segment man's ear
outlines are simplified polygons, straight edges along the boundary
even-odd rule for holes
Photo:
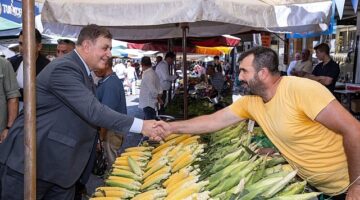
[[[258,76],[261,81],[262,79],[262,81],[266,79],[269,73],[268,67],[267,69],[266,67],[264,68],[258,72]]]
[[[81,45],[82,46],[83,46],[84,51],[88,53],[88,52],[92,51],[89,49],[91,49],[92,43],[90,40],[84,40]]]

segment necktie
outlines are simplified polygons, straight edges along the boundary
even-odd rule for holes
[[[91,72],[89,75],[89,79],[91,83],[91,87],[94,94],[96,89],[93,78],[92,77]]]

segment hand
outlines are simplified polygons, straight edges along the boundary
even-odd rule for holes
[[[160,126],[155,126],[156,121],[154,120],[144,120],[142,131],[141,131],[143,135],[149,137],[150,140],[159,141],[161,141],[163,139],[162,135],[164,135],[165,130]]]
[[[349,187],[351,188],[349,188],[347,193],[346,200],[360,200],[360,185],[355,183],[354,184]],[[359,182],[358,180],[357,183]]]
[[[163,130],[161,134],[162,139],[163,138],[165,138],[169,135],[173,133],[174,133],[173,129],[171,125],[171,123],[167,123],[163,121],[157,121],[154,123],[154,127],[157,128],[159,128]]]
[[[8,135],[9,128],[8,130],[7,128],[3,130],[0,136],[0,143],[1,143],[5,140]]]

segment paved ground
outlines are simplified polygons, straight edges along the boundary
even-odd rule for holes
[[[131,96],[126,96],[127,106],[128,115],[143,119],[143,114],[142,110],[138,108],[138,101],[139,96],[137,95],[129,95]],[[104,184],[102,179],[101,178],[94,175],[91,175],[87,185],[86,186],[88,194],[88,196],[92,196],[91,195],[95,190],[95,188]],[[127,139],[122,147],[120,151],[131,146],[137,146],[139,142],[141,139],[141,135],[130,133],[127,135]],[[84,200],[89,199],[84,197]]]

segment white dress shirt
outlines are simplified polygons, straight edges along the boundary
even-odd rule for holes
[[[158,95],[162,93],[162,89],[160,85],[160,81],[159,78],[153,69],[150,67],[143,72],[140,90],[139,103],[139,108],[143,108],[148,107],[154,108],[156,111],[158,101],[157,99]]]
[[[174,75],[170,75],[169,72],[169,67],[168,63],[164,60],[163,59],[156,67],[156,73],[158,76],[160,80],[160,83],[162,90],[169,90],[171,86],[171,84],[177,77]]]

